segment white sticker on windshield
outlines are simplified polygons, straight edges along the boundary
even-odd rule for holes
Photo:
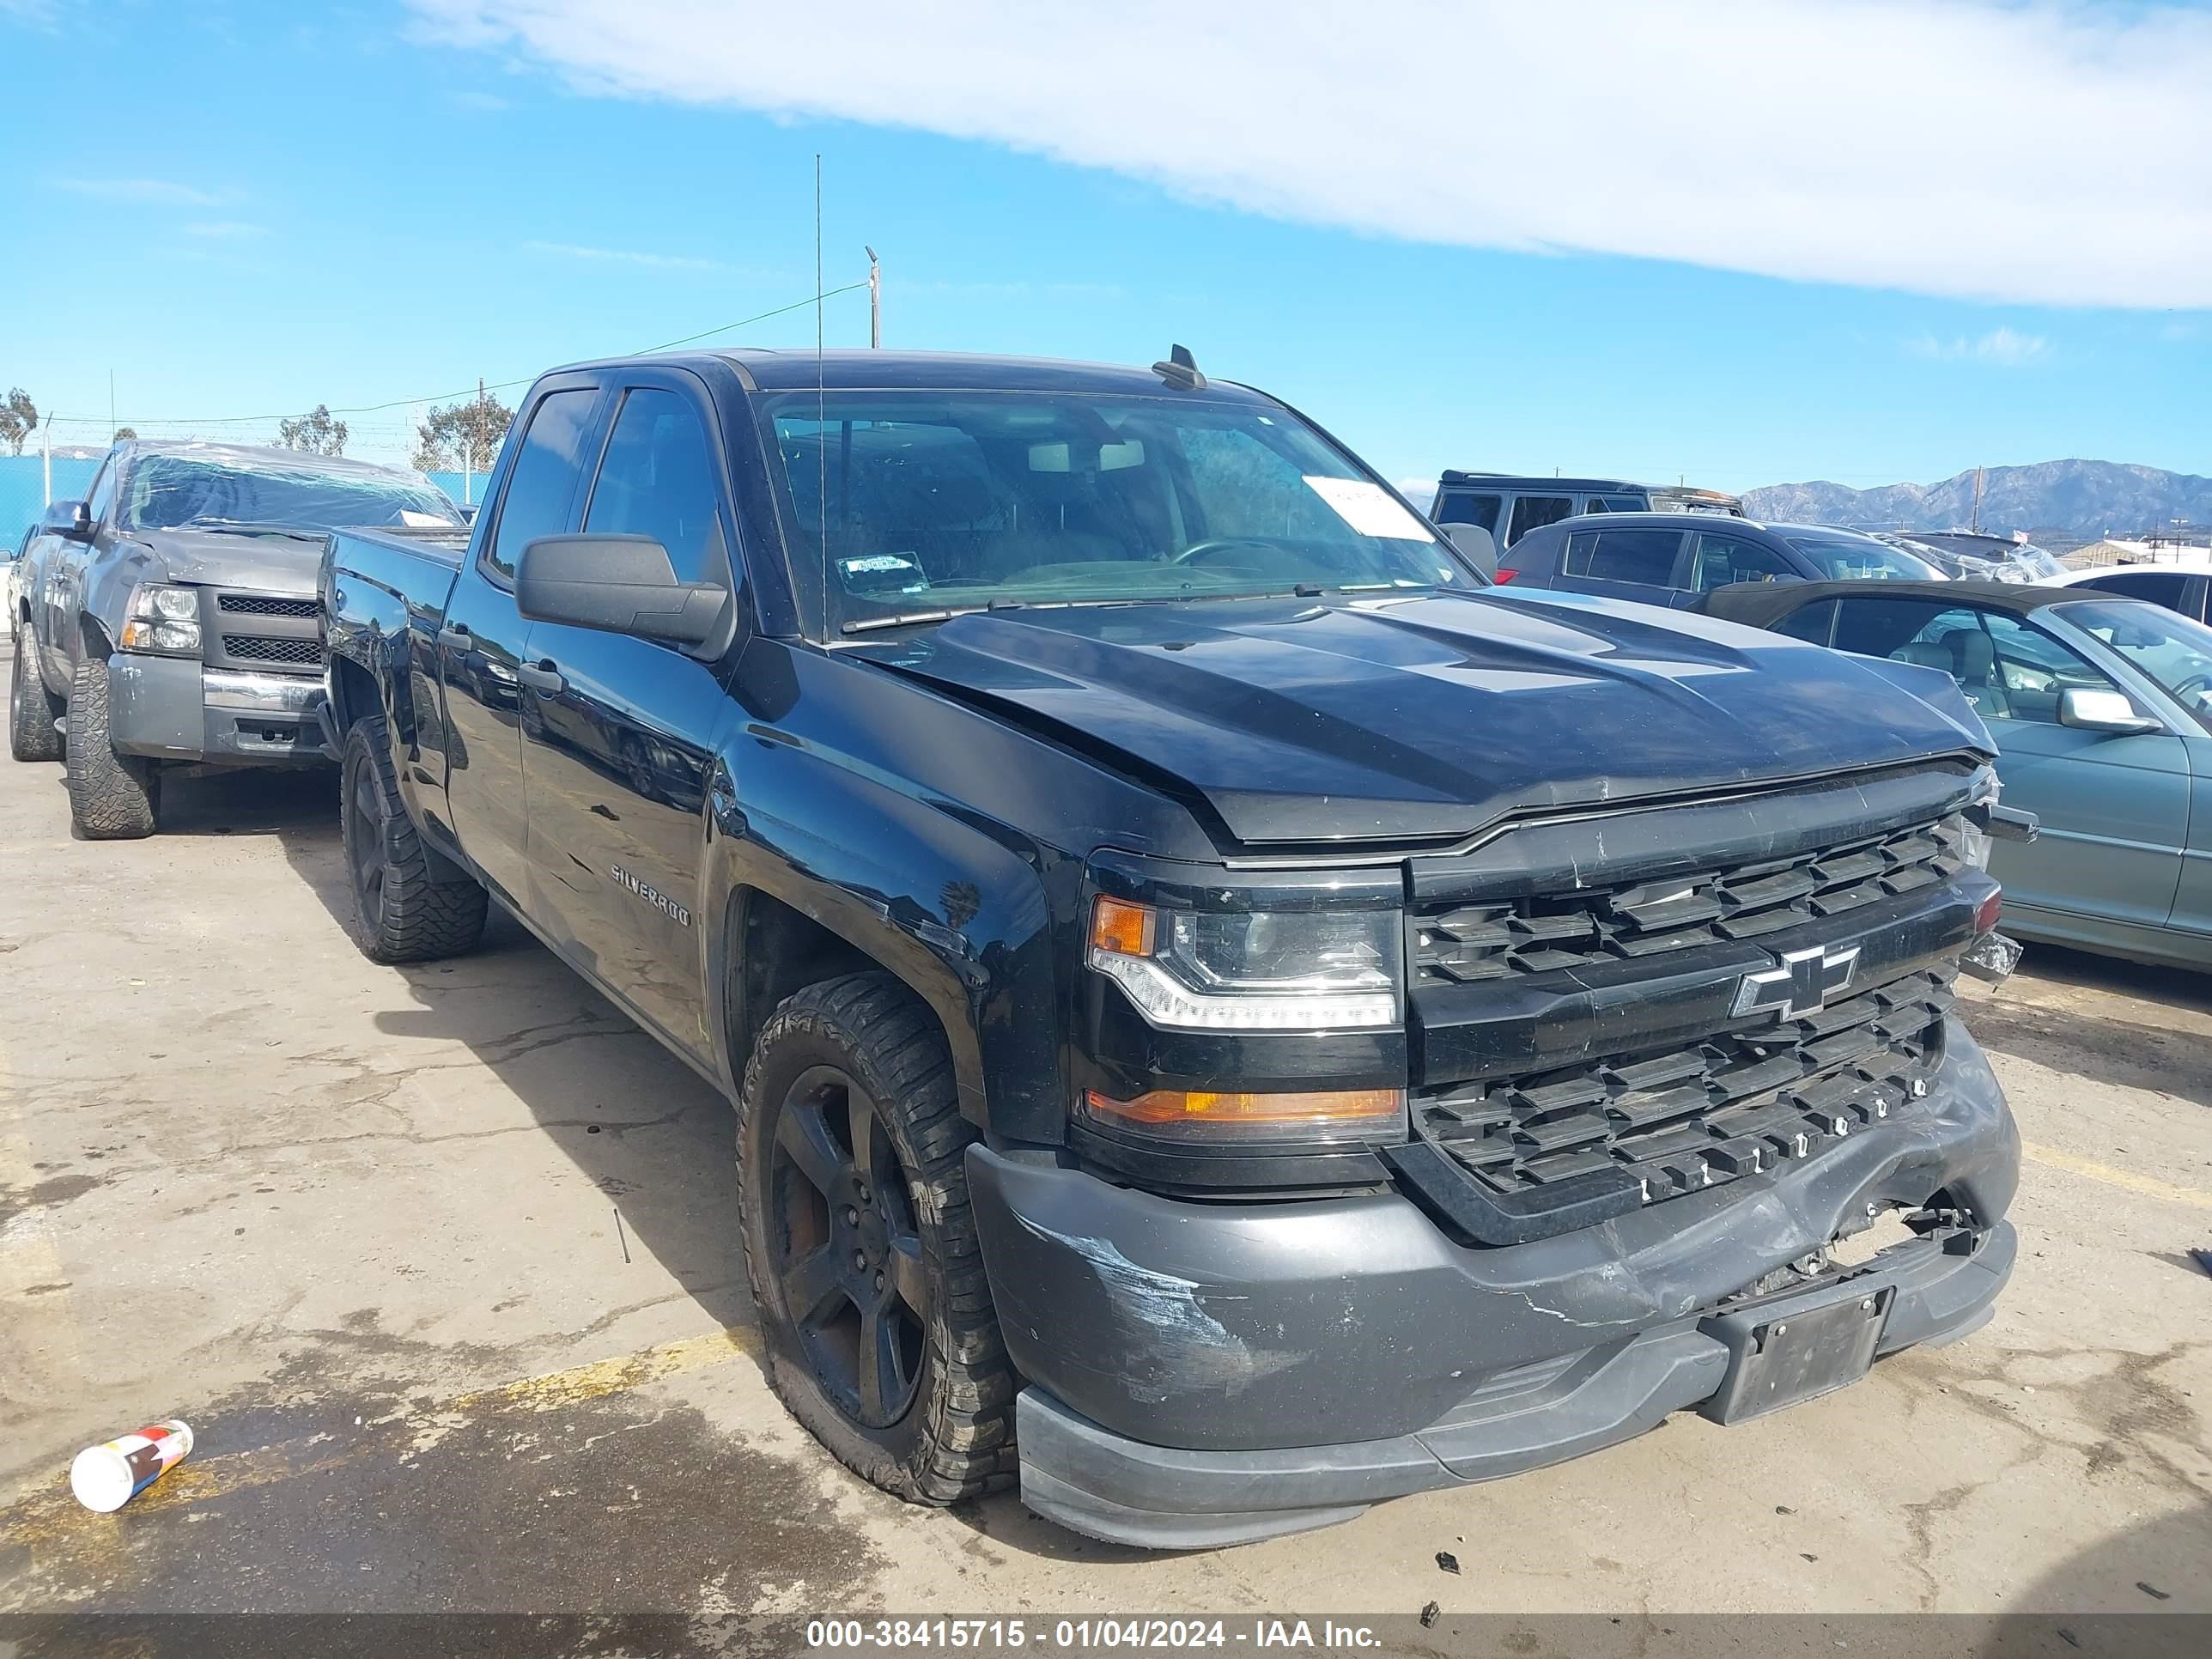
[[[402,526],[408,527],[436,528],[452,528],[452,521],[436,515],[412,509],[400,508],[399,514]]]
[[[1360,534],[1385,538],[1432,542],[1432,536],[1416,518],[1378,485],[1361,480],[1306,475],[1303,479],[1349,526]]]

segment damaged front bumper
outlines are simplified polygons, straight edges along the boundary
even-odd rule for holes
[[[1756,1413],[1742,1359],[1778,1322],[1818,1319],[1848,1299],[1869,1310],[1860,1358],[1963,1335],[1985,1319],[2014,1263],[2014,1235],[2002,1220],[2017,1184],[2018,1134],[1981,1050],[1953,1023],[1937,1085],[1909,1111],[1806,1160],[1571,1232],[1502,1249],[1459,1246],[1398,1193],[1268,1205],[1176,1201],[1111,1185],[1080,1171],[970,1150],[969,1176],[1002,1331],[1028,1386],[1017,1404],[1024,1502],[1033,1510],[1090,1535],[1154,1547],[1214,1547],[1328,1524],[1386,1497],[1517,1473],[1621,1441],[1692,1405],[1727,1422]],[[1884,1210],[1936,1208],[1956,1218],[1855,1267],[1826,1272],[1777,1293],[1774,1280]]]
[[[289,765],[319,764],[324,760],[315,710],[325,696],[323,681],[307,675],[265,673],[204,666],[198,660],[118,652],[109,659],[109,718],[112,746],[120,753],[171,762]]]

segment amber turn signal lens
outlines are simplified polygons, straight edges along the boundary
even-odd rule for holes
[[[1154,947],[1158,913],[1151,907],[1103,896],[1096,899],[1091,939],[1093,947],[1117,955],[1138,957],[1151,956]]]
[[[1155,1091],[1123,1102],[1090,1090],[1085,1097],[1091,1114],[1103,1120],[1149,1127],[1172,1125],[1209,1125],[1297,1127],[1396,1122],[1402,1110],[1402,1095],[1398,1090],[1377,1090],[1269,1093]]]

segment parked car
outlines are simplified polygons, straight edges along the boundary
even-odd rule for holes
[[[2212,590],[2212,560],[2199,556],[2181,560],[2112,565],[2066,572],[2051,580],[2053,586],[2146,600],[2198,623],[2206,620],[2208,590]]]
[[[2056,580],[2066,574],[2059,558],[2043,548],[2003,537],[1963,532],[1874,532],[1877,538],[1903,549],[1936,567],[1943,575],[1955,579],[2029,584]]]
[[[471,537],[338,532],[325,562],[331,734],[362,947],[381,962],[465,951],[493,899],[737,1103],[739,1225],[771,1382],[799,1419],[855,1471],[904,1498],[945,1504],[1018,1475],[1027,1505],[1085,1534],[1160,1547],[1225,1544],[1339,1521],[1382,1497],[1508,1474],[1617,1442],[1686,1407],[1731,1423],[1855,1381],[1875,1356],[1974,1328],[2008,1277],[2018,1140],[1989,1066],[1947,1011],[1966,953],[1989,944],[1999,893],[1972,857],[1995,789],[1986,732],[1948,679],[1566,596],[1498,593],[1350,453],[1273,398],[1203,377],[1183,352],[1147,371],[1004,358],[726,351],[592,363],[544,376],[524,398]],[[1833,1267],[1828,1248],[1885,1215],[1911,1230],[1859,1267]]]
[[[1473,524],[1491,533],[1501,548],[1515,546],[1530,530],[1571,517],[1594,514],[1652,511],[1706,512],[1742,517],[1741,500],[1717,491],[1643,484],[1623,480],[1526,477],[1447,470],[1442,476],[1430,517],[1439,525]]]
[[[1871,587],[1832,583],[1711,594],[1700,609],[1823,646],[1943,670],[1958,683],[1996,740],[2005,800],[2037,816],[2042,832],[2032,844],[1999,846],[1990,870],[2002,883],[2008,932],[2132,959],[2212,968],[2212,820],[2191,809],[2212,791],[2212,630],[2150,603],[2064,586],[1958,583]]]
[[[1826,526],[1756,523],[1739,519],[1691,519],[1677,513],[1617,514],[1568,520],[1534,530],[1499,562],[1495,579],[1521,589],[1544,588],[1686,608],[1705,594],[1736,583],[1815,581],[1838,579],[1887,580],[1941,580],[1941,573],[1912,555],[1869,535]]]
[[[320,739],[308,709],[321,695],[323,659],[314,585],[325,527],[333,523],[457,525],[451,502],[421,473],[287,450],[136,439],[115,445],[96,474],[87,500],[52,506],[17,576],[10,617],[17,635],[10,706],[11,753],[19,760],[64,760],[73,830],[85,839],[144,837],[157,828],[162,769],[176,763],[319,764]]]

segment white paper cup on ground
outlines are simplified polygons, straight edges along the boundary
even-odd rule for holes
[[[70,1478],[73,1493],[84,1507],[100,1513],[118,1510],[191,1452],[193,1443],[192,1431],[185,1423],[173,1419],[82,1450],[72,1462]]]

